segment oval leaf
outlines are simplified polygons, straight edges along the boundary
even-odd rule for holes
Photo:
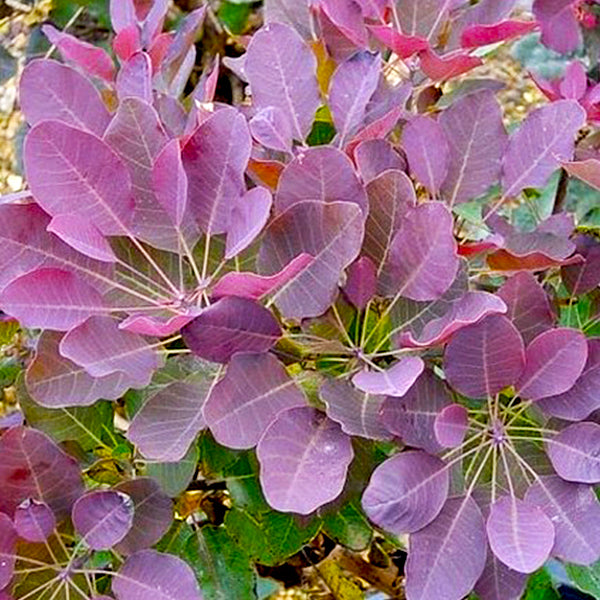
[[[568,481],[595,484],[600,482],[600,425],[590,422],[584,422],[571,425],[562,431],[555,437],[547,440],[547,453],[557,473],[564,479]]]
[[[401,397],[405,395],[423,371],[425,365],[421,358],[417,357],[408,357],[402,359],[386,370],[376,371],[363,371],[353,376],[352,383],[359,389],[367,393],[374,394],[379,394],[389,396]]]
[[[14,524],[20,538],[35,543],[45,542],[53,532],[56,526],[56,519],[52,510],[46,503],[37,501],[33,499],[27,499],[16,508],[14,519]]]
[[[468,429],[468,412],[464,407],[458,404],[454,404],[445,407],[435,419],[434,428],[435,434],[438,441],[444,448],[451,448],[460,446],[464,439]]]

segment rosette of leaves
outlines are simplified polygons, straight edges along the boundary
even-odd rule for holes
[[[225,62],[251,89],[251,101],[238,108],[214,102],[219,63],[204,73],[187,99],[180,100],[195,62],[195,43],[205,9],[190,14],[176,33],[160,33],[168,3],[111,2],[117,69],[110,54],[48,27],[44,30],[67,64],[47,59],[30,62],[21,79],[21,106],[31,127],[24,143],[24,161],[29,191],[0,205],[0,251],[5,265],[0,276],[0,308],[29,328],[42,330],[24,381],[33,400],[45,408],[86,407],[100,399],[117,400],[130,388],[142,390],[143,401],[128,424],[127,439],[148,463],[175,463],[194,455],[196,435],[206,427],[222,447],[248,451],[246,469],[225,475],[233,505],[222,525],[210,530],[211,544],[231,535],[258,562],[275,565],[323,530],[336,537],[328,512],[364,516],[393,535],[410,534],[406,584],[408,600],[459,600],[475,588],[482,600],[520,597],[527,577],[551,556],[586,566],[599,558],[598,505],[592,486],[598,483],[599,410],[598,301],[600,246],[595,236],[578,230],[571,214],[536,211],[554,172],[563,167],[593,185],[598,179],[598,159],[580,159],[576,145],[588,114],[579,97],[567,94],[532,112],[508,136],[492,83],[479,81],[460,89],[443,110],[421,105],[421,90],[464,74],[481,63],[478,47],[520,36],[538,27],[538,22],[509,19],[513,3],[399,3],[322,1],[315,3],[267,2],[266,25],[255,33],[241,58]],[[59,559],[51,585],[133,599],[143,585],[161,586],[164,571],[184,587],[165,590],[164,597],[198,597],[184,564],[148,550],[159,538],[134,544],[132,555],[119,549],[136,524],[135,489],[101,489],[83,495],[77,482],[56,509],[41,490],[24,493],[5,509],[7,532],[16,527],[16,508],[31,498],[74,536]],[[262,539],[275,539],[280,527],[265,523],[273,514],[299,542],[291,552],[257,551]],[[4,583],[19,594],[19,571],[48,565],[19,566],[19,533],[8,535],[8,569]],[[373,473],[350,476],[364,442],[387,454]],[[211,579],[202,563],[208,543],[186,553],[203,582]],[[15,452],[24,429],[10,429],[0,441]],[[519,208],[533,204],[533,223],[520,224]],[[198,356],[192,369],[181,368],[181,353]],[[98,570],[95,552],[116,550]],[[405,78],[395,76],[396,61],[402,61]],[[97,583],[112,577],[112,592]],[[248,492],[235,476],[256,487]],[[260,465],[256,480],[252,452]],[[253,533],[247,545],[240,532]]]

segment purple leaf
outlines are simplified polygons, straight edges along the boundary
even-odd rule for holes
[[[585,112],[576,101],[562,100],[532,111],[519,128],[511,137],[504,157],[502,186],[504,191],[504,197],[515,197],[526,187],[543,188],[552,174],[559,166],[561,162],[570,161],[573,155],[575,136],[586,120]]]
[[[547,453],[558,475],[568,481],[595,484],[600,482],[600,457],[598,449],[600,448],[600,425],[592,422],[582,422],[571,425],[562,431],[554,438],[547,440]]]
[[[124,164],[108,145],[95,136],[57,121],[42,121],[32,128],[25,141],[24,154],[28,183],[38,204],[52,216],[68,213],[79,216],[96,226],[104,235],[124,235],[133,215],[133,202],[131,196],[131,179]]]
[[[341,493],[345,483],[347,470],[353,458],[351,438],[342,432],[340,426],[312,407],[296,407],[280,413],[267,429],[257,446],[257,456],[260,463],[260,478],[262,489],[269,504],[273,509],[283,512],[293,512],[303,514],[310,514],[321,506],[335,499]]]
[[[360,258],[349,267],[347,274],[347,280],[343,289],[345,294],[355,307],[362,311],[365,308],[370,300],[376,295],[377,275],[375,264],[366,256]]]
[[[173,519],[173,507],[171,499],[161,490],[159,485],[155,480],[148,478],[139,478],[121,483],[114,488],[115,491],[125,494],[130,497],[134,505],[134,514],[131,528],[124,538],[115,547],[116,551],[126,556],[150,547],[160,540],[169,528]]]
[[[441,125],[433,118],[422,116],[416,116],[404,128],[402,136],[402,146],[406,152],[410,169],[421,183],[434,195],[439,191],[447,176],[449,167],[450,151],[445,132]]]
[[[359,389],[367,393],[398,397],[401,397],[405,395],[423,371],[425,365],[421,358],[417,357],[407,357],[398,361],[386,370],[376,371],[363,371],[353,376],[352,383]]]
[[[131,58],[136,53],[142,50],[141,35],[140,30],[137,24],[133,24],[123,29],[115,35],[112,41],[112,48],[115,54],[121,63],[123,63]]]
[[[53,217],[47,228],[48,231],[55,234],[64,242],[80,253],[99,261],[104,262],[113,263],[117,262],[117,258],[109,243],[106,239],[95,226],[76,214],[62,214]]]
[[[198,434],[206,425],[202,412],[202,407],[211,388],[214,377],[213,369],[207,368],[200,372],[197,380],[187,381],[177,381],[168,385],[149,398],[132,420],[127,436],[130,441],[135,444],[144,457],[161,462],[176,462],[182,459]]]
[[[202,124],[198,128],[182,150],[183,163],[189,180],[188,203],[202,231],[212,235],[226,232],[230,221],[233,201],[245,194],[244,172],[247,166],[250,155],[252,141],[245,118],[234,109],[229,108],[218,111]]]
[[[468,429],[468,412],[464,407],[458,404],[452,404],[442,409],[442,410],[436,418],[434,424],[434,430],[436,438],[442,447],[447,448],[452,448],[460,446],[463,442]]]
[[[439,345],[444,343],[457,331],[469,325],[477,323],[486,317],[493,314],[501,314],[506,312],[506,305],[498,296],[485,292],[468,292],[451,304],[449,309],[442,317],[428,321],[417,339],[410,331],[399,335],[399,343],[403,346],[418,348]]]
[[[149,384],[154,371],[163,364],[164,357],[141,336],[119,329],[117,321],[107,317],[91,317],[81,325],[67,333],[60,343],[60,354],[81,366],[93,377],[102,377],[115,373],[125,373],[131,383],[131,387],[141,388]]]
[[[515,497],[505,496],[492,504],[486,527],[491,548],[496,556],[508,567],[522,573],[531,573],[540,568],[547,560],[553,547],[555,534],[553,524],[540,508],[533,504]]]
[[[406,566],[406,592],[408,600],[459,600],[470,592],[485,568],[487,547],[485,525],[481,512],[476,503],[471,497],[455,497],[448,500],[438,517],[426,527],[413,534],[410,539],[410,552]]]
[[[227,259],[233,258],[251,245],[263,229],[268,220],[272,204],[272,196],[269,190],[263,187],[255,187],[250,190],[240,197],[233,199],[227,235],[225,257]]]
[[[3,492],[0,496],[0,512],[4,512],[12,516],[22,501],[31,498],[49,505],[57,517],[61,518],[68,514],[72,505],[82,492],[83,488],[79,467],[74,459],[68,456],[43,433],[22,427],[15,427],[8,430],[0,439],[0,454],[2,458],[0,465],[0,488]]]
[[[453,233],[453,219],[451,213],[443,204],[436,202],[428,202],[408,211],[398,232],[393,239],[389,254],[388,263],[385,267],[388,280],[393,287],[384,289],[386,295],[399,295],[415,300],[434,300],[439,298],[450,286],[454,280],[459,266],[456,242]]]
[[[539,478],[528,490],[525,499],[528,503],[538,506],[552,522],[555,529],[555,541],[552,550],[552,555],[564,561],[587,565],[594,563],[600,556],[600,505],[591,487],[587,485],[568,483],[557,477],[552,475]]]
[[[600,339],[590,339],[587,341],[588,347],[588,357],[583,371],[571,389],[561,394],[542,399],[537,404],[542,410],[556,417],[572,421],[576,421],[584,419],[600,408],[600,395],[598,391],[600,387]]]
[[[588,86],[587,75],[586,70],[582,63],[576,60],[569,64],[566,69],[562,80],[559,87],[561,93],[564,98],[569,99],[580,100],[586,93]]]
[[[403,398],[388,397],[385,401],[382,408],[381,422],[392,433],[399,436],[406,445],[421,448],[431,453],[438,453],[442,448],[435,435],[434,427],[436,418],[442,409],[450,404],[451,398],[444,384],[429,370],[425,370]]]
[[[189,314],[176,315],[166,319],[151,317],[144,315],[131,315],[119,323],[119,329],[140,335],[144,335],[156,337],[164,337],[172,335],[189,323],[201,312],[201,308],[193,308],[188,311]]]
[[[493,93],[487,89],[463,97],[442,112],[439,122],[449,145],[449,162],[448,173],[441,190],[442,195],[450,206],[472,200],[485,193],[489,187],[499,181],[502,160],[508,139],[502,119],[500,107]]]
[[[428,38],[426,40],[435,40],[436,35],[448,17],[448,12],[451,7],[452,2],[449,0],[407,0],[403,2],[399,2],[395,0],[398,22],[402,32],[407,35],[417,35]]]
[[[600,160],[592,158],[585,160],[568,162],[563,165],[570,175],[582,180],[595,189],[600,190]]]
[[[581,263],[563,267],[561,270],[562,279],[569,293],[576,295],[584,294],[591,291],[600,284],[600,243],[592,235],[580,235],[575,238],[576,252],[585,259],[582,265]]]
[[[337,291],[338,281],[343,269],[353,262],[359,253],[364,231],[364,218],[360,209],[352,202],[334,202],[306,201],[294,205],[271,222],[265,233],[258,260],[259,271],[266,274],[273,274],[281,270],[293,259],[303,253],[308,253],[315,261],[297,277],[279,290],[275,297],[277,305],[285,318],[300,318],[317,316],[325,312],[333,300]]]
[[[97,378],[90,375],[81,367],[60,355],[58,348],[63,335],[48,331],[42,334],[38,341],[35,359],[30,363],[25,376],[27,390],[36,403],[48,408],[60,408],[70,406],[88,406],[94,404],[98,399],[117,400],[128,389],[129,383],[124,373],[117,372]]]
[[[300,254],[278,273],[271,276],[261,276],[253,273],[233,272],[228,273],[218,281],[213,290],[211,295],[215,300],[227,296],[236,296],[254,300],[258,300],[272,293],[293,280],[309,266],[313,263],[312,257],[307,254]]]
[[[293,134],[291,124],[286,115],[279,107],[273,106],[268,106],[259,111],[250,121],[249,126],[251,132],[254,139],[264,146],[271,149],[282,152],[290,153],[292,149],[292,142]]]
[[[339,379],[327,379],[320,388],[320,396],[326,404],[326,411],[329,418],[339,423],[343,431],[349,435],[356,435],[369,439],[384,440],[392,438],[390,434],[380,421],[380,415],[385,396],[364,393],[356,389],[350,382]]]
[[[99,93],[90,81],[75,70],[54,60],[37,59],[30,62],[24,69],[20,79],[19,96],[20,107],[28,123],[32,126],[43,120],[54,119],[101,136],[110,122],[110,115]]]
[[[213,362],[227,363],[236,352],[265,352],[273,346],[282,334],[280,327],[270,311],[253,301],[239,297],[229,296],[219,300],[206,309],[193,321],[182,330],[184,342],[196,355]]]
[[[363,187],[348,156],[339,150],[330,146],[322,146],[308,149],[300,154],[286,167],[281,176],[275,199],[275,209],[278,214],[303,201],[319,201],[325,203],[329,203],[341,201],[356,203],[365,213],[367,205],[367,198]]]
[[[123,101],[125,98],[132,97],[138,98],[152,105],[153,98],[152,81],[152,67],[150,57],[146,52],[136,52],[123,64],[117,75],[116,82],[116,88],[119,100]]]
[[[87,318],[106,312],[106,306],[100,293],[94,288],[70,272],[53,268],[45,268],[31,272],[11,282],[0,294],[0,305],[4,311],[18,319],[25,327],[63,331],[67,331],[83,323]]]
[[[118,600],[145,600],[150,596],[154,600],[202,600],[202,595],[199,589],[194,573],[189,565],[174,555],[159,553],[153,550],[144,550],[129,557],[119,571],[113,578],[112,589]]]
[[[109,549],[123,539],[132,527],[134,515],[134,504],[132,500],[127,494],[115,491],[106,490],[102,491],[92,491],[77,500],[73,507],[72,518],[76,531],[84,538],[87,545],[94,550],[102,550]]]
[[[366,184],[376,179],[387,170],[402,171],[406,170],[407,166],[405,159],[401,156],[387,140],[379,139],[362,141],[357,145],[354,151],[354,157],[358,170],[363,181]],[[367,188],[367,193],[369,192],[369,188]]]
[[[206,423],[217,441],[224,446],[239,449],[251,448],[256,445],[267,428],[279,413],[290,408],[306,405],[306,398],[303,392],[289,376],[281,363],[271,354],[250,354],[242,353],[233,357],[222,380],[212,389],[203,408],[203,412]]]
[[[550,303],[549,297],[533,275],[527,272],[523,272],[515,275],[507,280],[497,293],[500,298],[505,302],[508,309],[506,316],[510,319],[521,334],[525,343],[530,343],[535,337],[553,327],[555,318]]]
[[[297,2],[297,0],[265,0],[265,19],[266,23],[282,23],[293,27],[301,36],[307,40],[312,40],[312,31],[311,18],[309,10],[309,4],[304,2]]]
[[[7,515],[0,513],[0,590],[4,589],[8,586],[13,577],[14,569],[16,561],[16,557],[15,553],[18,536],[12,521]],[[0,598],[3,592],[0,591]]]
[[[557,52],[564,54],[572,52],[578,48],[582,40],[581,31],[574,10],[574,0],[535,0],[533,4],[533,12],[541,27],[542,33],[542,42],[548,47]]]
[[[294,30],[288,26],[278,23],[268,23],[253,36],[247,50],[245,64],[245,73],[251,86],[255,106],[260,109],[272,106],[280,109],[288,120],[291,126],[294,138],[301,141],[306,137],[310,130],[316,110],[320,103],[318,85],[316,76],[317,62],[311,50]]]
[[[586,339],[583,334],[575,330],[564,328],[560,328],[547,331],[539,335],[527,346],[525,356],[525,367],[516,385],[518,393],[521,397],[531,400],[539,400],[546,397],[558,395],[571,389],[581,374],[587,361],[588,352]]]
[[[435,52],[428,48],[420,53],[420,66],[424,73],[434,82],[446,81],[459,76],[483,64],[482,59],[478,57],[469,55],[465,52],[456,52],[442,57],[438,56]]]
[[[409,58],[415,54],[427,48],[429,44],[425,38],[418,36],[403,35],[395,29],[387,25],[371,25],[367,28],[377,39],[390,49],[402,59]]]
[[[368,40],[364,22],[360,3],[355,0],[319,0],[320,7],[337,29],[349,40],[358,47],[366,47]]]
[[[381,174],[375,179],[369,182],[366,188],[369,202],[369,212],[365,227],[365,238],[363,248],[363,253],[374,262],[380,275],[389,255],[391,245],[395,235],[399,229],[405,216],[416,204],[416,197],[413,184],[405,173],[397,170],[390,170]]]
[[[538,25],[536,21],[529,21],[507,20],[496,23],[484,25],[472,25],[465,28],[461,33],[460,41],[463,48],[475,48],[508,40],[516,37],[520,37],[536,29]]]
[[[511,569],[498,560],[492,552],[488,548],[488,553],[486,565],[482,575],[476,584],[474,590],[481,600],[521,600],[528,578],[526,574],[520,573]]]
[[[90,74],[106,81],[110,82],[114,79],[115,69],[113,62],[111,58],[104,49],[82,41],[71,35],[58,30],[51,25],[42,25],[43,34],[47,37],[51,44],[57,47],[65,61],[72,63],[86,71]]]
[[[170,5],[169,0],[154,0],[146,14],[140,14],[138,9],[138,19],[143,19],[142,32],[142,40],[145,45],[150,46],[153,41],[160,35],[163,26],[164,20],[168,12]]]
[[[176,227],[180,228],[185,217],[188,200],[188,185],[187,176],[183,166],[180,147],[178,140],[172,140],[164,146],[154,162],[152,169],[152,187],[158,201]]]
[[[138,20],[137,19],[134,0],[110,0],[110,4],[109,6],[111,22],[113,30],[117,33],[133,25],[137,25]]]
[[[362,51],[355,54],[339,65],[332,76],[329,91],[329,103],[335,127],[338,134],[337,141],[339,146],[343,147],[346,141],[354,135],[363,120],[368,102],[377,88],[380,74],[380,55],[366,51]]]
[[[56,526],[56,519],[52,510],[48,505],[43,502],[39,502],[33,499],[27,499],[20,504],[15,511],[14,522],[19,537],[30,542],[45,542],[53,532]]]
[[[481,398],[494,395],[507,386],[514,384],[523,370],[525,361],[523,343],[519,333],[506,317],[492,314],[477,324],[466,327],[454,334],[446,348],[444,359],[444,370],[449,382],[460,393],[472,398]]]
[[[382,20],[384,15],[388,4],[388,0],[356,0],[361,7],[364,18]]]
[[[368,517],[377,525],[397,535],[416,532],[432,522],[439,514],[447,499],[449,487],[449,473],[444,464],[440,459],[420,451],[409,451],[400,453],[388,459],[376,468],[362,497],[362,505]]]

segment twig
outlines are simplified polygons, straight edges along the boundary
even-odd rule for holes
[[[556,191],[553,210],[552,211],[553,214],[557,214],[561,213],[564,209],[564,205],[567,197],[567,192],[569,180],[569,175],[567,171],[563,168],[562,168]]]

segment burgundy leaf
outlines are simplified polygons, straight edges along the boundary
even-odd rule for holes
[[[113,62],[111,58],[104,49],[82,41],[71,35],[58,30],[51,25],[43,25],[41,29],[52,45],[56,46],[65,60],[72,63],[86,71],[90,74],[110,82],[114,79],[115,69]]]
[[[600,408],[600,395],[598,391],[600,387],[600,339],[590,339],[587,341],[588,347],[588,357],[583,371],[573,386],[567,391],[561,394],[544,398],[538,402],[538,406],[544,411],[556,417],[572,421],[576,421],[584,419]]]
[[[18,536],[12,521],[7,515],[0,513],[0,591],[8,586],[13,577],[16,560],[15,552]],[[0,592],[0,599],[1,599],[4,592]]]
[[[171,499],[161,490],[159,485],[155,480],[148,478],[139,478],[121,483],[114,488],[115,491],[125,494],[130,497],[134,505],[134,513],[132,527],[123,539],[115,546],[115,550],[122,554],[127,555],[150,547],[160,540],[169,528],[173,519],[173,507]]]
[[[277,511],[310,514],[321,506],[335,499],[341,492],[344,486],[348,467],[353,458],[351,438],[342,432],[340,426],[312,407],[296,407],[280,413],[267,429],[257,446],[257,456],[260,463],[260,479],[262,488],[269,505]]]
[[[466,327],[454,334],[446,348],[444,359],[444,370],[449,382],[460,393],[472,398],[480,398],[494,395],[507,386],[514,384],[523,370],[525,361],[522,338],[517,330],[506,317],[492,314],[477,324]]]
[[[416,116],[405,126],[402,136],[402,145],[407,155],[410,170],[424,186],[428,189],[430,193],[435,195],[440,189],[445,180],[448,173],[450,153],[445,131],[439,123],[431,117]]]
[[[0,439],[0,454],[2,458],[0,465],[0,488],[3,492],[0,496],[0,512],[4,512],[12,516],[22,501],[31,498],[49,505],[57,517],[61,518],[68,514],[72,505],[82,492],[83,486],[79,468],[75,460],[67,455],[43,433],[22,427],[15,427],[8,430]]]
[[[445,81],[459,76],[484,63],[481,58],[463,53],[455,53],[441,57],[431,50],[427,49],[419,54],[421,68],[428,77],[434,81]]]
[[[244,174],[250,155],[252,141],[245,118],[234,109],[229,108],[220,110],[200,125],[183,149],[182,156],[189,183],[188,196],[188,203],[202,231],[212,235],[226,232],[229,225],[232,203],[245,193]]]
[[[433,346],[445,343],[455,332],[469,325],[477,323],[486,317],[493,314],[501,314],[506,312],[506,304],[496,295],[485,292],[468,292],[450,305],[449,309],[442,317],[429,321],[422,330],[419,337],[415,338],[410,331],[404,333],[399,336],[399,342],[402,346],[413,347],[424,347]]]
[[[380,422],[380,415],[385,396],[368,394],[357,390],[350,382],[339,379],[327,379],[320,388],[320,396],[326,404],[326,411],[329,418],[339,423],[343,431],[349,435],[355,435],[371,439],[383,440],[392,438],[390,434]]]
[[[138,25],[134,23],[118,32],[114,37],[112,43],[112,48],[121,63],[125,62],[136,53],[142,50],[141,33]]]
[[[404,396],[414,383],[423,371],[425,365],[421,358],[417,357],[408,357],[400,360],[386,370],[374,371],[363,371],[353,376],[352,382],[358,389],[367,393],[399,397]]]
[[[28,183],[36,200],[41,207],[53,216],[68,213],[82,217],[106,235],[124,235],[133,216],[133,202],[131,196],[131,179],[124,164],[108,145],[95,136],[57,121],[42,121],[32,128],[25,141],[24,154]]]
[[[382,408],[381,421],[390,432],[400,437],[406,445],[421,448],[431,453],[438,453],[442,448],[435,435],[434,427],[436,418],[443,408],[450,404],[451,398],[444,384],[429,370],[425,370],[403,398],[388,397],[385,401]]]
[[[469,593],[483,572],[486,561],[486,538],[485,525],[481,512],[476,503],[471,497],[454,497],[447,501],[441,512],[431,524],[413,534],[410,539],[411,550],[406,565],[406,591],[408,600],[459,600]]]
[[[574,0],[535,0],[533,3],[533,12],[541,27],[542,35],[541,39],[544,44],[557,52],[564,54],[572,52],[577,49],[581,42],[581,31],[575,15],[573,6]]]
[[[387,276],[394,287],[384,290],[386,295],[397,295],[416,300],[434,300],[439,298],[450,286],[454,280],[459,266],[459,259],[457,253],[457,246],[453,233],[453,219],[451,213],[442,203],[430,202],[418,206],[407,212],[399,230],[392,241],[388,262],[384,269],[389,269]]]
[[[251,120],[249,124],[250,130],[254,139],[266,147],[277,151],[290,153],[292,149],[293,134],[291,124],[286,115],[279,107],[273,106],[268,106],[259,111]]]
[[[56,519],[52,510],[46,503],[37,501],[33,499],[27,499],[20,504],[15,511],[14,520],[15,527],[19,537],[30,542],[45,542],[55,529],[56,525]]]
[[[183,315],[179,314],[166,319],[146,316],[147,315],[131,315],[119,323],[119,329],[136,334],[157,337],[164,337],[171,336],[193,320],[201,312],[200,308],[195,307],[187,311],[189,313]]]
[[[583,334],[575,330],[564,328],[548,330],[536,337],[526,348],[525,361],[525,367],[516,385],[519,395],[530,400],[538,400],[563,393],[571,389],[581,374],[587,361],[588,351],[586,339]]]
[[[348,139],[354,135],[363,120],[368,102],[378,86],[381,56],[367,51],[362,51],[355,54],[339,65],[332,76],[329,91],[329,103],[335,127],[338,134],[337,141],[339,146],[343,147]]]
[[[127,558],[120,570],[114,577],[112,583],[112,589],[118,600],[145,600],[150,596],[154,600],[202,600],[202,595],[199,589],[194,573],[189,565],[179,558],[173,555],[159,553],[153,550],[143,550]]]
[[[63,331],[67,331],[83,323],[87,318],[106,312],[106,306],[99,292],[70,272],[52,268],[47,268],[34,271],[14,280],[0,294],[0,305],[4,311],[18,319],[25,327]]]
[[[486,565],[482,575],[476,584],[474,590],[481,600],[521,600],[528,578],[526,574],[520,573],[511,569],[497,559],[493,553],[488,548],[488,553]]]
[[[538,25],[536,21],[529,21],[507,20],[488,25],[472,25],[466,28],[462,31],[460,40],[462,48],[473,48],[493,44],[517,37],[520,37],[536,29]]]
[[[236,352],[263,352],[269,350],[281,336],[281,328],[270,311],[250,299],[229,296],[221,299],[206,309],[193,321],[182,330],[184,341],[194,354],[212,362],[227,363]]]
[[[402,59],[409,58],[419,52],[428,48],[429,43],[424,37],[416,36],[404,35],[392,27],[385,25],[371,25],[367,28],[377,39],[390,49]]]
[[[448,174],[440,191],[450,206],[472,200],[485,193],[489,187],[497,182],[500,176],[502,159],[508,139],[504,126],[500,107],[492,91],[483,90],[466,96],[453,103],[450,107],[442,112],[439,122],[450,148]]]
[[[152,170],[152,186],[157,200],[169,216],[172,222],[177,228],[181,227],[186,211],[188,200],[188,185],[187,176],[183,166],[180,147],[178,140],[173,140],[162,148],[160,154],[156,156]]]
[[[571,425],[562,431],[554,438],[547,440],[547,453],[558,475],[568,481],[595,484],[600,482],[600,458],[598,450],[600,446],[600,425],[592,422],[582,422]]]
[[[150,383],[153,372],[163,364],[164,357],[141,336],[119,329],[117,321],[107,317],[91,317],[81,325],[67,333],[60,343],[60,354],[81,366],[91,375],[95,377],[102,377],[116,373],[125,373],[131,383],[131,387],[144,387]]]
[[[127,494],[115,491],[106,490],[104,491],[92,491],[78,499],[73,507],[72,516],[73,523],[78,533],[84,538],[87,545],[94,550],[102,550],[109,549],[123,539],[132,527],[134,515],[134,504],[132,500]]]
[[[519,128],[511,137],[504,157],[502,185],[505,197],[517,196],[526,187],[544,187],[552,173],[559,167],[561,162],[571,160],[574,149],[574,141],[578,131],[584,124],[586,120],[585,112],[575,100],[562,100],[532,111]]]
[[[211,295],[215,300],[227,296],[234,296],[246,298],[253,300],[258,300],[272,293],[293,280],[309,266],[313,263],[312,257],[307,254],[300,254],[278,273],[271,276],[261,276],[253,273],[233,272],[228,273],[219,280],[213,289]]]
[[[376,292],[377,278],[376,268],[371,259],[365,256],[360,258],[349,267],[347,274],[347,280],[343,290],[348,298],[357,309],[363,310],[374,296]]]
[[[352,202],[334,202],[306,201],[294,205],[271,222],[265,233],[258,260],[259,271],[266,274],[273,274],[280,271],[292,260],[302,253],[307,253],[314,258],[314,262],[294,279],[278,291],[276,297],[276,304],[286,318],[299,318],[317,316],[325,312],[333,300],[337,291],[338,281],[343,269],[353,262],[359,253],[364,231],[364,219],[361,210]]]
[[[356,203],[362,210],[366,211],[367,200],[365,191],[348,156],[339,150],[330,146],[322,146],[308,149],[300,154],[286,167],[281,176],[275,199],[275,208],[277,213],[281,213],[298,203],[305,201],[319,201],[326,203],[342,201]]]
[[[279,413],[287,409],[306,405],[305,395],[288,374],[281,363],[271,354],[250,354],[242,353],[233,357],[222,380],[212,389],[203,408],[204,419],[218,443],[231,448],[251,448],[256,445],[267,428]]]
[[[487,531],[490,545],[495,555],[510,568],[522,573],[532,573],[541,567],[547,560],[553,547],[555,534],[553,524],[541,509],[533,504],[515,497],[504,496],[492,504],[487,523]]]
[[[526,343],[530,342],[541,333],[553,327],[555,318],[550,303],[549,297],[533,275],[527,272],[521,272],[508,279],[498,291],[498,296],[505,302],[508,309],[506,316],[510,319],[521,334]]]
[[[254,187],[239,198],[233,198],[227,235],[225,257],[227,259],[233,258],[251,245],[262,231],[268,220],[272,204],[272,195],[265,187]]]
[[[440,459],[421,451],[406,451],[398,454],[388,459],[376,468],[362,497],[362,505],[368,517],[377,525],[397,535],[418,531],[433,521],[439,514],[447,499],[449,487],[449,473],[444,464]]]
[[[95,226],[81,217],[75,214],[61,214],[54,217],[50,222],[47,228],[48,231],[55,234],[64,242],[80,253],[99,261],[104,262],[113,263],[117,262],[117,258],[108,241]]]
[[[364,183],[367,184],[380,176],[384,172],[389,170],[400,171],[404,171],[407,167],[405,159],[399,154],[387,140],[379,139],[367,140],[358,144],[354,151],[354,158],[359,172]]]
[[[320,102],[316,71],[317,66],[316,59],[308,46],[291,27],[278,23],[268,23],[253,36],[246,53],[245,72],[252,89],[254,105],[259,109],[271,106],[278,108],[285,114],[291,126],[294,139],[303,140],[310,130],[316,110]]]
[[[54,60],[36,59],[27,64],[21,76],[19,87],[19,99],[20,107],[28,123],[32,126],[43,120],[54,119],[101,136],[110,122],[110,115],[100,95],[91,82],[75,70]]]
[[[537,505],[553,523],[555,530],[555,541],[552,550],[552,555],[565,561],[587,565],[594,563],[600,556],[600,504],[591,487],[587,485],[567,483],[555,475],[540,477],[528,490],[525,499],[528,503]]]
[[[150,57],[146,52],[136,52],[128,58],[121,68],[117,75],[116,82],[116,88],[118,96],[121,101],[129,97],[136,97],[150,104],[153,102],[152,85],[152,67]]]
[[[214,371],[206,367],[195,380],[173,382],[150,397],[135,416],[132,421],[127,433],[128,439],[137,446],[142,455],[149,459],[161,462],[176,462],[182,460],[198,433],[207,426],[202,413],[202,407],[214,381]]]
[[[590,235],[580,235],[575,238],[576,252],[584,258],[585,262],[563,267],[561,270],[562,279],[569,293],[576,295],[581,295],[591,291],[597,287],[600,283],[600,244],[596,238]]]
[[[442,409],[442,410],[436,418],[434,424],[434,429],[435,435],[440,445],[446,448],[452,448],[460,446],[463,442],[468,429],[468,412],[464,407],[458,404],[452,404]]]

